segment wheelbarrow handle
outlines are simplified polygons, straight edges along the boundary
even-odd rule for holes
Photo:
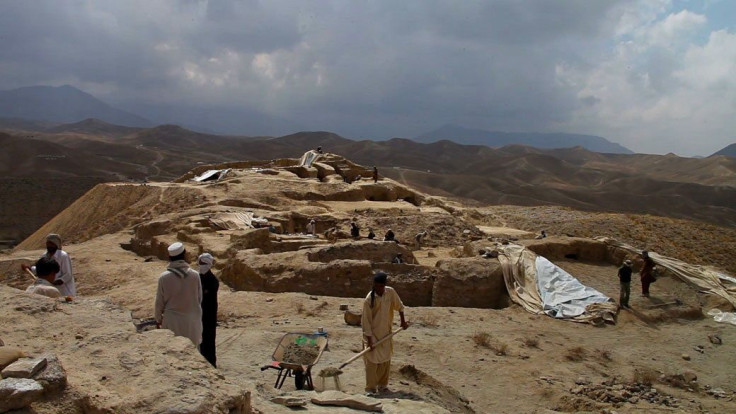
[[[339,369],[343,368],[365,354],[373,349],[368,347],[340,365]],[[405,328],[399,327],[388,335],[373,344],[374,347],[393,337],[393,336]]]

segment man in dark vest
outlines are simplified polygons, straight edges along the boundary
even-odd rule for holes
[[[216,348],[215,344],[216,338],[217,314],[218,308],[217,296],[219,288],[219,282],[216,276],[212,273],[211,269],[214,263],[214,257],[208,253],[203,253],[198,259],[200,275],[203,293],[202,306],[202,323],[203,327],[202,336],[202,342],[200,348],[201,354],[216,368]]]

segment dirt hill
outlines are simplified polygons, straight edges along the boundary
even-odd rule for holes
[[[184,173],[194,165],[212,164],[238,160],[276,159],[292,157],[319,146],[338,154],[350,154],[351,159],[368,166],[377,165],[381,174],[430,194],[451,197],[467,203],[534,206],[545,205],[569,206],[581,210],[647,214],[700,221],[731,227],[736,224],[736,213],[732,200],[736,198],[736,159],[721,156],[698,159],[673,156],[601,154],[578,148],[559,150],[541,150],[528,147],[512,146],[497,149],[481,146],[460,145],[448,141],[420,144],[404,139],[394,139],[383,142],[349,140],[328,132],[303,132],[277,138],[232,137],[198,133],[173,125],[142,129],[114,126],[94,120],[58,126],[42,131],[14,131],[7,150],[3,173],[5,177],[53,176],[60,174],[75,182],[74,177],[85,177],[75,188],[72,199],[64,194],[43,201],[48,208],[28,215],[37,219],[14,230],[11,218],[18,211],[9,209],[0,226],[13,230],[0,238],[16,237],[9,234],[28,235],[27,228],[39,227],[68,205],[73,198],[91,188],[88,178],[91,174],[103,180],[170,180]],[[43,163],[37,161],[51,150],[66,157]],[[34,184],[23,185],[15,183],[14,190],[23,193],[34,193]]]

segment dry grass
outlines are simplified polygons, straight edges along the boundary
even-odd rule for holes
[[[579,362],[583,361],[587,357],[587,353],[585,349],[581,347],[575,347],[567,350],[565,357],[568,361]]]
[[[414,319],[414,323],[422,326],[427,327],[435,328],[439,327],[439,316],[431,314],[433,315],[427,315],[418,317]]]
[[[474,334],[472,338],[474,342],[477,346],[485,347],[486,348],[490,348],[491,340],[491,335],[485,332],[478,332]]]
[[[650,368],[639,368],[635,370],[633,378],[633,382],[638,384],[651,385],[657,381],[659,374],[654,370]]]
[[[539,346],[539,341],[537,338],[527,337],[522,340],[523,345],[527,347],[528,348],[538,348]]]
[[[606,349],[596,349],[595,352],[596,357],[600,360],[605,362],[609,362],[612,361],[612,355],[610,351]]]
[[[492,336],[488,333],[484,332],[479,332],[474,334],[472,338],[476,345],[482,347],[489,349],[494,352],[498,356],[503,356],[507,355],[509,348],[507,344],[493,340]]]

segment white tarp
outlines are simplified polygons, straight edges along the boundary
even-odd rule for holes
[[[536,264],[537,286],[542,300],[544,313],[550,316],[561,319],[575,317],[583,314],[589,304],[610,302],[612,300],[595,289],[584,285],[574,277],[542,256],[536,256]]]
[[[322,154],[321,154],[314,150],[310,150],[310,151],[305,152],[303,156],[301,158],[299,164],[300,167],[303,167],[310,168],[312,165]]]
[[[499,262],[502,266],[505,284],[512,300],[532,313],[539,314],[543,313],[554,317],[573,321],[600,324],[605,322],[614,323],[618,306],[607,297],[596,290],[585,286],[572,276],[545,258],[537,255],[526,247],[514,244],[497,246]]]
[[[208,170],[198,176],[192,178],[192,181],[201,182],[207,181],[218,180],[224,177],[231,169],[221,169],[219,170]]]
[[[209,221],[216,227],[227,230],[254,228],[258,226],[264,226],[268,224],[268,220],[264,218],[255,217],[253,212],[231,212],[227,213],[218,213],[213,216],[215,217],[210,217]]]

